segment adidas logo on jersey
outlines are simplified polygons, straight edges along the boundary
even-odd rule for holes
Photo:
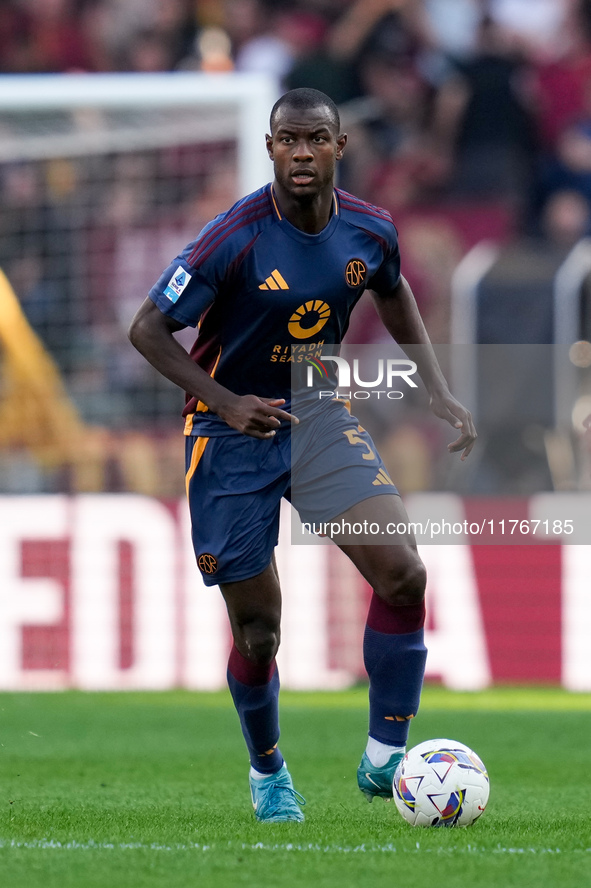
[[[270,276],[266,278],[265,282],[258,286],[260,290],[288,290],[289,286],[283,277],[277,269],[275,269]]]
[[[386,485],[395,486],[392,480],[384,469],[380,469],[375,480],[371,483],[375,486]]]

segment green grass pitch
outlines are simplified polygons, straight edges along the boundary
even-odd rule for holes
[[[253,817],[247,783],[248,764],[237,720],[227,694],[159,693],[85,694],[0,694],[0,884],[14,888],[112,888],[236,886],[374,888],[454,886],[559,888],[591,885],[591,695],[570,695],[559,690],[498,689],[476,694],[455,694],[436,688],[425,688],[421,712],[411,730],[411,745],[431,737],[446,736],[472,745],[485,761],[491,778],[491,798],[485,815],[470,829],[415,830],[403,822],[392,803],[367,803],[356,788],[355,772],[365,740],[367,717],[366,688],[339,693],[282,695],[282,746],[297,788],[307,799],[305,824],[257,824]]]

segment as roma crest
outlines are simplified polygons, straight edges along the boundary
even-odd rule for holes
[[[345,271],[345,278],[348,285],[353,288],[357,288],[361,286],[365,283],[367,276],[367,267],[361,259],[355,258],[348,261]]]
[[[212,574],[216,571],[218,566],[217,560],[211,553],[203,553],[198,557],[197,562],[198,566],[201,572],[205,574]]]

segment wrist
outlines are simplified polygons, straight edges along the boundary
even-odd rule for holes
[[[425,385],[430,394],[446,393],[450,390],[447,381],[443,377],[437,379],[431,380]]]
[[[424,384],[431,399],[439,399],[444,398],[450,395],[450,391],[447,383],[445,379],[436,379]]]
[[[232,414],[239,396],[238,396],[226,390],[210,398],[207,403],[210,410],[224,420]]]
[[[198,385],[192,393],[196,399],[206,406],[207,410],[219,416],[223,419],[232,411],[238,398],[232,391],[221,385],[207,375],[204,379],[200,380]]]

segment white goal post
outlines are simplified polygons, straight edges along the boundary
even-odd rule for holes
[[[270,164],[264,147],[264,134],[268,130],[269,112],[278,94],[278,87],[273,79],[261,74],[177,72],[173,73],[132,74],[4,75],[0,92],[0,162],[40,159],[52,153],[63,156],[81,151],[105,151],[111,147],[110,137],[114,148],[120,146],[121,127],[117,136],[89,127],[87,134],[76,133],[75,149],[69,149],[67,134],[59,133],[32,135],[24,140],[2,120],[4,115],[17,116],[29,112],[82,111],[89,108],[131,112],[142,109],[187,109],[187,119],[181,122],[163,122],[160,144],[171,143],[170,126],[175,126],[175,142],[208,141],[234,135],[238,142],[238,177],[240,193],[247,193],[263,185],[270,177]],[[238,110],[230,134],[228,116],[218,112],[232,106]],[[144,142],[129,147],[159,147],[159,140],[152,127],[149,143]],[[135,128],[127,134],[129,139],[139,138]],[[195,108],[199,113],[194,119],[190,114]]]
[[[3,76],[0,88],[0,266],[41,344],[56,363],[67,393],[85,423],[126,433],[134,429],[171,435],[180,415],[182,394],[132,350],[126,337],[127,324],[164,267],[211,218],[272,179],[272,166],[264,146],[270,111],[279,91],[275,80],[263,74],[177,72],[153,74],[72,74]],[[23,410],[18,410],[27,381],[17,368],[33,366],[18,353],[11,364],[1,342],[16,342],[15,331],[0,329],[0,419],[10,407],[14,422],[0,430],[0,492],[61,492],[60,468],[39,463],[36,445],[48,437],[40,422],[29,435]],[[139,466],[136,455],[124,460],[118,447],[116,489],[138,489],[124,465]],[[168,472],[152,471],[140,471],[140,488],[151,475],[159,488]],[[101,489],[108,479],[81,482],[77,476],[73,489]],[[163,437],[150,445],[168,467]]]

